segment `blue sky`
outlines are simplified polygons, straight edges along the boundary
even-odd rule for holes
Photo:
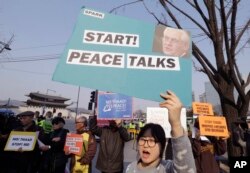
[[[19,61],[35,59],[44,59],[53,58],[49,60],[4,63],[0,62],[0,100],[11,98],[11,99],[26,100],[25,95],[31,92],[41,91],[40,92],[64,96],[72,99],[72,101],[76,101],[78,88],[77,86],[55,82],[51,80],[54,71],[59,57],[67,43],[73,30],[78,15],[82,6],[89,7],[107,12],[113,8],[127,1],[123,0],[51,0],[17,0],[13,1],[7,0],[0,0],[0,41],[7,42],[10,37],[14,34],[14,38],[10,47],[13,50],[3,52],[0,56],[1,61]],[[153,17],[147,13],[141,4],[135,4],[128,7],[117,10],[115,14],[149,22],[156,23]],[[193,76],[193,89],[197,95],[202,93],[204,89],[204,82],[208,80],[206,76],[194,71]],[[250,52],[248,47],[240,56],[242,56],[239,62],[243,70],[243,75],[250,71],[246,66],[250,62],[247,56]],[[89,99],[89,93],[93,90],[81,87],[80,101],[79,106],[86,107]],[[144,109],[148,105],[157,105],[155,103],[144,101],[138,101],[136,107]],[[155,2],[149,0],[149,5],[156,13],[160,14],[159,6]],[[241,7],[242,13],[249,17],[249,12],[247,13],[246,8]],[[191,28],[190,31],[191,33],[196,31]],[[250,5],[249,0],[246,4]]]

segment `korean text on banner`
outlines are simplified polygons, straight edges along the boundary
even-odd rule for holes
[[[224,137],[229,137],[228,130],[225,117],[219,116],[199,116],[198,119],[199,117],[200,134],[206,136],[211,136]]]
[[[36,132],[29,132],[15,131],[11,131],[7,142],[4,149],[6,151],[18,151],[21,147],[22,151],[32,151],[34,149],[37,139],[37,137]]]
[[[193,110],[193,114],[198,115],[214,115],[213,108],[211,104],[209,103],[203,103],[197,102],[193,102],[192,104]]]
[[[68,152],[73,154],[78,155],[80,156],[82,152],[83,144],[83,136],[79,134],[67,133],[66,140],[64,148],[64,151],[68,151]]]

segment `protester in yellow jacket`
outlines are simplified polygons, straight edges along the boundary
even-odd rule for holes
[[[96,141],[94,137],[91,132],[87,130],[87,118],[83,116],[76,118],[75,126],[77,134],[82,134],[83,138],[83,149],[81,155],[81,156],[74,155],[72,154],[71,158],[71,162],[70,167],[71,173],[90,173],[91,171],[91,163],[95,155],[96,151]],[[66,152],[66,154],[71,154],[67,152]]]

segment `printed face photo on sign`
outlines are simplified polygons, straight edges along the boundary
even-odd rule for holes
[[[186,57],[190,56],[190,37],[189,33],[183,30],[166,27],[162,25],[157,25],[155,28],[155,33],[153,43],[152,51],[156,52],[160,52],[168,56],[182,57]]]

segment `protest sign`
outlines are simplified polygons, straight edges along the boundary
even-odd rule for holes
[[[198,115],[214,115],[213,109],[211,104],[209,103],[203,103],[197,102],[193,102],[192,104],[193,110],[193,114]]]
[[[99,93],[98,96],[98,106],[97,104],[98,110],[98,119],[131,119],[132,117],[133,112],[132,105],[132,97],[127,96],[125,95],[114,93]]]
[[[36,143],[37,137],[36,132],[27,132],[15,131],[11,131],[11,132],[9,136],[8,140],[5,146],[4,151],[18,151],[21,147],[22,151],[32,151],[34,148]]]
[[[171,126],[169,122],[168,115],[168,109],[164,108],[154,107],[148,107],[147,110],[147,115],[146,122],[149,123],[153,123],[158,124],[162,126],[165,132],[166,138],[171,138]],[[184,129],[187,130],[186,119],[186,109],[184,108],[182,108],[181,113],[181,123]]]
[[[191,95],[192,91],[191,84],[191,58],[181,58],[174,56],[166,56],[164,53],[152,51],[155,34],[156,26],[152,24],[111,14],[101,12],[97,10],[82,8],[72,35],[61,57],[53,76],[53,80],[105,91],[109,91],[139,98],[157,101],[162,101],[159,95],[167,90],[171,90],[175,92],[182,101],[184,105],[191,106]],[[150,91],[147,89],[150,85]],[[155,39],[159,41],[162,39]]]
[[[73,154],[78,155],[80,156],[82,152],[83,142],[83,136],[79,134],[67,133],[66,140],[64,147],[64,151],[68,151],[68,152]]]
[[[200,134],[206,136],[212,136],[223,137],[227,137],[229,136],[227,126],[225,117],[219,116],[199,116],[198,119],[199,117]]]

